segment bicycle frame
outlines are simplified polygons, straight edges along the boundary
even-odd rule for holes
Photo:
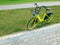
[[[49,17],[47,15],[47,11],[50,10],[50,9],[45,6],[41,6],[40,8],[37,4],[38,3],[35,3],[36,6],[35,11],[36,16],[35,14],[35,16],[39,21],[40,22],[46,21],[44,20],[45,16]],[[39,14],[41,8],[45,8],[46,10],[46,14],[45,12],[43,18],[41,18]],[[38,12],[37,14],[36,12],[37,10]]]
[[[46,12],[43,17],[42,19],[39,15],[38,13],[36,16],[36,18],[40,21],[38,22],[43,22],[46,15]]]

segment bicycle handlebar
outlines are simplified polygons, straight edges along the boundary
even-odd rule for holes
[[[45,6],[40,6],[40,7],[36,4],[38,3],[35,3],[36,7],[35,8],[35,12],[38,12],[39,13],[41,8],[45,8],[46,10],[46,12],[51,9]]]
[[[48,7],[44,6],[39,7],[37,4],[38,3],[35,3],[36,7],[37,9],[37,7],[41,8],[44,7],[46,9]]]
[[[31,10],[33,16],[36,16],[34,15],[39,14],[41,8],[45,8],[46,10],[46,15],[47,13],[52,14],[52,12],[50,12],[50,8],[49,8],[45,6],[41,6],[39,7],[36,2],[35,4],[36,6],[34,10]]]

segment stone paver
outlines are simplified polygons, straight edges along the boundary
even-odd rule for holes
[[[0,42],[1,44],[0,45],[60,45],[60,25],[55,27],[54,26],[50,28],[46,27],[46,29],[43,30],[42,29],[36,29],[32,31],[29,31],[22,35],[21,35],[17,37],[15,37],[10,39],[8,38],[8,39],[5,39],[5,41],[2,40],[0,40]],[[1,43],[1,41],[3,42]],[[2,43],[4,43],[2,44]],[[7,41],[7,42],[6,42]]]

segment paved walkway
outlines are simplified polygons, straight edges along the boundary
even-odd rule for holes
[[[38,29],[36,29],[32,31],[28,31],[14,34],[6,36],[0,37],[0,45],[60,45],[60,23],[58,24],[53,24],[55,25],[48,26]]]
[[[34,3],[27,3],[25,4],[21,4],[9,5],[0,5],[0,10],[6,10],[17,9],[24,8],[28,8],[35,7]],[[56,2],[38,2],[38,5],[41,6],[53,6],[60,5],[60,1]]]

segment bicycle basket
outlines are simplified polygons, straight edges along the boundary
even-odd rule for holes
[[[33,11],[31,12],[34,17],[36,14],[36,13],[37,12]]]

